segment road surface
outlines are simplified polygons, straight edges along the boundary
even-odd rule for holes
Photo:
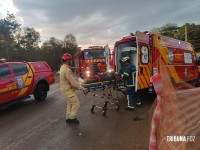
[[[8,107],[0,110],[0,149],[3,150],[134,150],[148,150],[149,130],[149,113],[153,100],[148,96],[142,96],[142,106],[136,108],[133,112],[127,111],[125,109],[127,101],[122,93],[118,93],[120,110],[112,109],[108,110],[105,117],[102,114],[102,110],[95,108],[93,113],[89,110],[94,103],[104,102],[104,99],[100,98],[95,100],[92,94],[84,95],[81,91],[77,91],[78,97],[80,98],[81,104],[77,117],[80,121],[79,125],[66,124],[65,119],[66,99],[60,94],[59,83],[58,81],[52,85],[50,91],[46,100],[41,102],[36,102],[33,97]]]

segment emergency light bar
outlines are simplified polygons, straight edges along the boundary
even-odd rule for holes
[[[88,49],[103,49],[103,47],[101,46],[89,46]]]

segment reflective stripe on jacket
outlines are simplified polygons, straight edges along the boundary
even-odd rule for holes
[[[126,66],[124,74],[124,78],[126,81],[126,83],[127,87],[131,87],[135,86],[135,75],[136,69],[135,65],[132,65],[131,63],[127,66]]]
[[[65,64],[63,64],[60,69],[60,83],[61,93],[62,95],[66,95],[68,97],[73,97],[75,95],[75,91],[76,89],[80,89],[81,87],[80,83],[76,81],[76,80],[70,68]]]

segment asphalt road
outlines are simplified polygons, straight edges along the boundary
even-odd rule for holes
[[[78,97],[80,98],[81,104],[77,117],[80,121],[80,125],[65,124],[66,99],[60,94],[59,83],[57,82],[52,85],[50,91],[46,100],[41,102],[37,102],[32,98],[25,100],[1,110],[0,111],[0,150],[7,150],[148,150],[149,130],[150,127],[149,122],[149,113],[153,100],[149,95],[143,95],[142,100],[142,106],[137,108],[132,112],[124,110],[127,102],[124,95],[118,92],[120,110],[112,109],[108,110],[105,117],[102,114],[102,110],[97,108],[94,109],[94,113],[91,113],[90,108],[94,103],[100,105],[99,103],[104,102],[104,98],[95,98],[90,92],[88,95],[84,95],[81,91],[77,91]]]

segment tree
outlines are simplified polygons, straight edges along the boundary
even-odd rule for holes
[[[75,36],[72,34],[67,34],[64,38],[64,42],[63,40],[64,44],[64,52],[62,53],[66,53],[66,52],[72,55],[72,56],[79,50],[76,40]]]
[[[169,23],[159,28],[155,28],[151,30],[150,29],[150,33],[160,34],[163,35],[167,36],[181,40],[185,41],[185,27],[187,27],[187,34],[188,42],[192,44],[194,47],[196,52],[200,52],[200,25],[196,25],[193,23],[191,24],[187,23],[179,27],[175,24]]]
[[[6,18],[2,19],[0,19],[0,58],[6,58],[8,62],[9,61],[34,61],[43,60],[48,62],[49,64],[53,69],[54,70],[58,70],[60,66],[61,62],[60,60],[62,55],[65,53],[70,53],[72,56],[80,49],[77,44],[75,36],[72,34],[67,34],[64,38],[63,40],[56,39],[55,37],[52,37],[48,40],[43,43],[41,48],[39,47],[40,37],[40,33],[35,30],[34,28],[26,27],[21,27],[21,26],[16,20],[14,15],[8,12]]]
[[[39,48],[39,46],[38,45],[40,41],[40,36],[39,32],[38,32],[33,28],[26,27],[19,31],[17,38],[17,41],[20,46],[21,47],[25,50],[24,53],[25,51],[26,60],[32,60],[32,59],[34,55],[31,55],[35,52],[33,51]]]
[[[150,33],[152,33],[164,35],[170,37],[174,37],[174,36],[177,32],[178,30],[178,28],[177,24],[169,23],[168,23],[164,25],[163,26],[158,28],[158,27],[151,30],[150,29]]]
[[[160,29],[161,28],[157,27],[152,29],[148,32],[156,34],[160,34]]]
[[[52,68],[54,70],[58,70],[60,66],[61,60],[60,62],[61,55],[62,57],[63,41],[59,40],[54,37],[51,37],[50,39],[44,42],[41,48],[42,52],[43,60],[47,61]]]
[[[183,40],[185,40],[185,26],[187,29],[187,34],[188,42],[190,42],[194,47],[196,52],[200,52],[200,25],[195,25],[193,22],[192,24],[186,23],[185,25],[181,26],[178,30],[178,31],[175,35],[178,39]]]
[[[72,47],[76,47],[77,45],[75,36],[72,34],[67,34],[64,38],[64,45],[66,48],[72,46]]]
[[[14,15],[9,13],[8,11],[7,14],[6,18],[0,20],[0,57],[3,57],[7,59],[7,60],[11,60],[11,58],[10,56],[16,44],[15,41],[16,32],[19,30],[20,26],[20,25],[16,20]]]
[[[178,27],[177,24],[169,23],[166,24],[160,28],[160,34],[163,35],[170,37],[172,37],[172,39],[177,32],[178,31]]]

